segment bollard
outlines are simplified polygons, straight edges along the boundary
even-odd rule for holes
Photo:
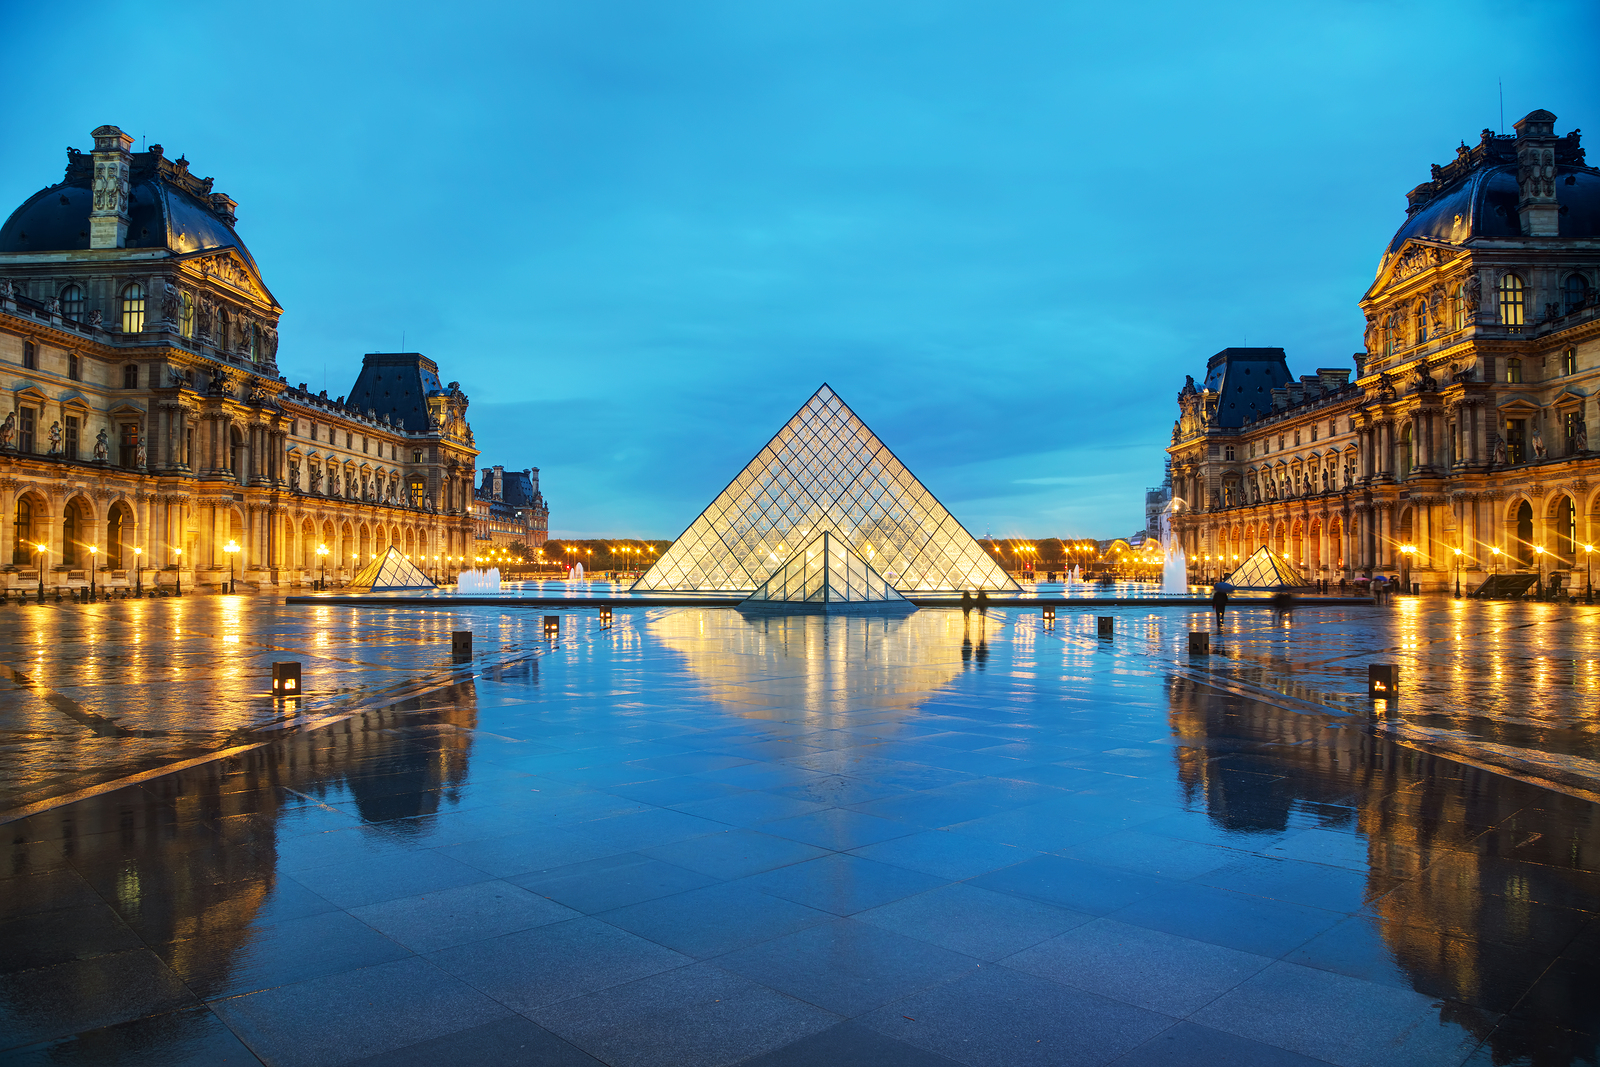
[[[599,609],[600,624],[602,628],[611,628],[613,620],[613,613],[611,605],[602,605]]]
[[[1098,636],[1108,638],[1113,636],[1113,617],[1105,616],[1101,616],[1096,618],[1098,619]]]
[[[1056,607],[1053,605],[1047,605],[1042,608],[1043,621],[1045,628],[1053,628],[1056,620]]]
[[[1369,664],[1368,673],[1368,693],[1370,698],[1390,698],[1397,695],[1399,674],[1397,664]]]
[[[471,661],[472,657],[472,631],[454,631],[452,635],[451,643],[453,661],[458,663]]]
[[[302,664],[297,661],[280,661],[272,663],[272,696],[278,697],[300,696],[302,684]]]
[[[544,635],[549,639],[554,639],[559,636],[560,624],[560,615],[545,615],[543,625]]]
[[[1189,633],[1188,650],[1191,655],[1208,655],[1210,651],[1210,633],[1206,631],[1193,631]]]

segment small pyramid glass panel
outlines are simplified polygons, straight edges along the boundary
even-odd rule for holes
[[[1010,591],[1019,587],[827,385],[822,386],[657,561],[631,588],[640,591],[738,591],[755,589],[796,559],[795,548],[829,532],[888,589],[908,592]],[[841,575],[837,580],[851,585],[855,578]]]
[[[906,599],[869,565],[830,532],[825,532],[785,559],[775,572],[746,599],[745,604],[868,604],[875,603],[908,606]]]
[[[376,592],[415,589],[436,589],[435,583],[431,580],[397,549],[391,546],[384,555],[370,562],[353,578],[349,588],[361,591]]]
[[[1236,589],[1272,591],[1304,587],[1312,585],[1291,563],[1264,545],[1231,572],[1225,580]]]

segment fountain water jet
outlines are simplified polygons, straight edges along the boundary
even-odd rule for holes
[[[477,569],[461,572],[458,577],[457,592],[475,594],[499,594],[501,590],[501,578],[499,568],[491,568],[487,570]]]
[[[1188,507],[1182,497],[1174,497],[1161,514],[1159,522],[1160,536],[1165,553],[1162,588],[1163,593],[1186,594],[1189,590],[1185,554],[1173,535],[1172,516],[1183,512]]]

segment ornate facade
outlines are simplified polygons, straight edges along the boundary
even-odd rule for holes
[[[511,545],[521,543],[530,558],[548,539],[548,506],[540,490],[538,468],[507,472],[501,464],[482,470],[482,483],[474,493],[474,510],[476,545],[481,555],[496,550],[508,550]]]
[[[1557,137],[1554,114],[1540,110],[1517,122],[1515,137],[1487,132],[1409,194],[1407,219],[1383,253],[1375,281],[1359,301],[1366,318],[1365,349],[1354,356],[1354,370],[1326,369],[1294,379],[1280,349],[1228,349],[1211,358],[1203,385],[1190,378],[1178,398],[1180,412],[1169,449],[1176,499],[1175,534],[1190,557],[1223,561],[1222,571],[1265,543],[1316,576],[1334,580],[1387,572],[1432,589],[1475,584],[1496,571],[1564,572],[1567,588],[1584,586],[1589,552],[1600,534],[1600,456],[1590,450],[1587,423],[1600,390],[1600,171],[1586,165],[1577,130]]]
[[[46,588],[86,585],[92,560],[99,584],[221,587],[232,573],[246,586],[272,588],[346,576],[391,544],[416,557],[468,557],[473,543],[471,502],[477,453],[466,417],[468,400],[456,384],[440,385],[435,363],[418,354],[369,354],[348,400],[289,386],[277,369],[279,307],[236,231],[235,203],[154,144],[148,152],[131,152],[132,139],[114,126],[102,126],[91,154],[69,149],[65,179],[34,194],[0,228],[0,370],[9,402],[0,429],[0,588],[34,588],[42,575]]]

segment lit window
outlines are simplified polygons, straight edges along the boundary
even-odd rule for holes
[[[1497,288],[1499,311],[1499,323],[1503,325],[1519,326],[1524,324],[1524,297],[1525,293],[1523,281],[1516,274],[1507,274],[1501,280]]]
[[[1428,321],[1426,303],[1419,301],[1414,311],[1414,335],[1415,343],[1419,344],[1425,342],[1428,338]]]
[[[185,292],[180,295],[180,332],[183,337],[190,338],[194,337],[195,317],[195,307],[191,295]]]
[[[1569,347],[1563,352],[1562,363],[1562,375],[1571,375],[1576,373],[1576,352],[1574,347]]]
[[[64,317],[72,321],[80,321],[84,313],[84,299],[82,289],[74,283],[63,288],[60,294],[61,311]]]
[[[1466,303],[1464,287],[1458,285],[1452,294],[1453,326],[1455,330],[1465,329],[1466,324]]]
[[[1587,280],[1580,274],[1571,274],[1565,281],[1564,292],[1565,314],[1570,314],[1582,307],[1587,299],[1589,286]],[[62,305],[65,309],[65,299]]]
[[[1522,361],[1518,358],[1508,358],[1506,366],[1506,383],[1519,384],[1523,381],[1522,374]]]
[[[1386,321],[1383,330],[1383,350],[1386,357],[1392,356],[1395,352],[1397,325],[1396,316],[1390,316]]]
[[[122,317],[122,332],[127,333],[142,333],[145,317],[146,294],[143,287],[137,283],[129,283],[122,291],[121,297]]]

